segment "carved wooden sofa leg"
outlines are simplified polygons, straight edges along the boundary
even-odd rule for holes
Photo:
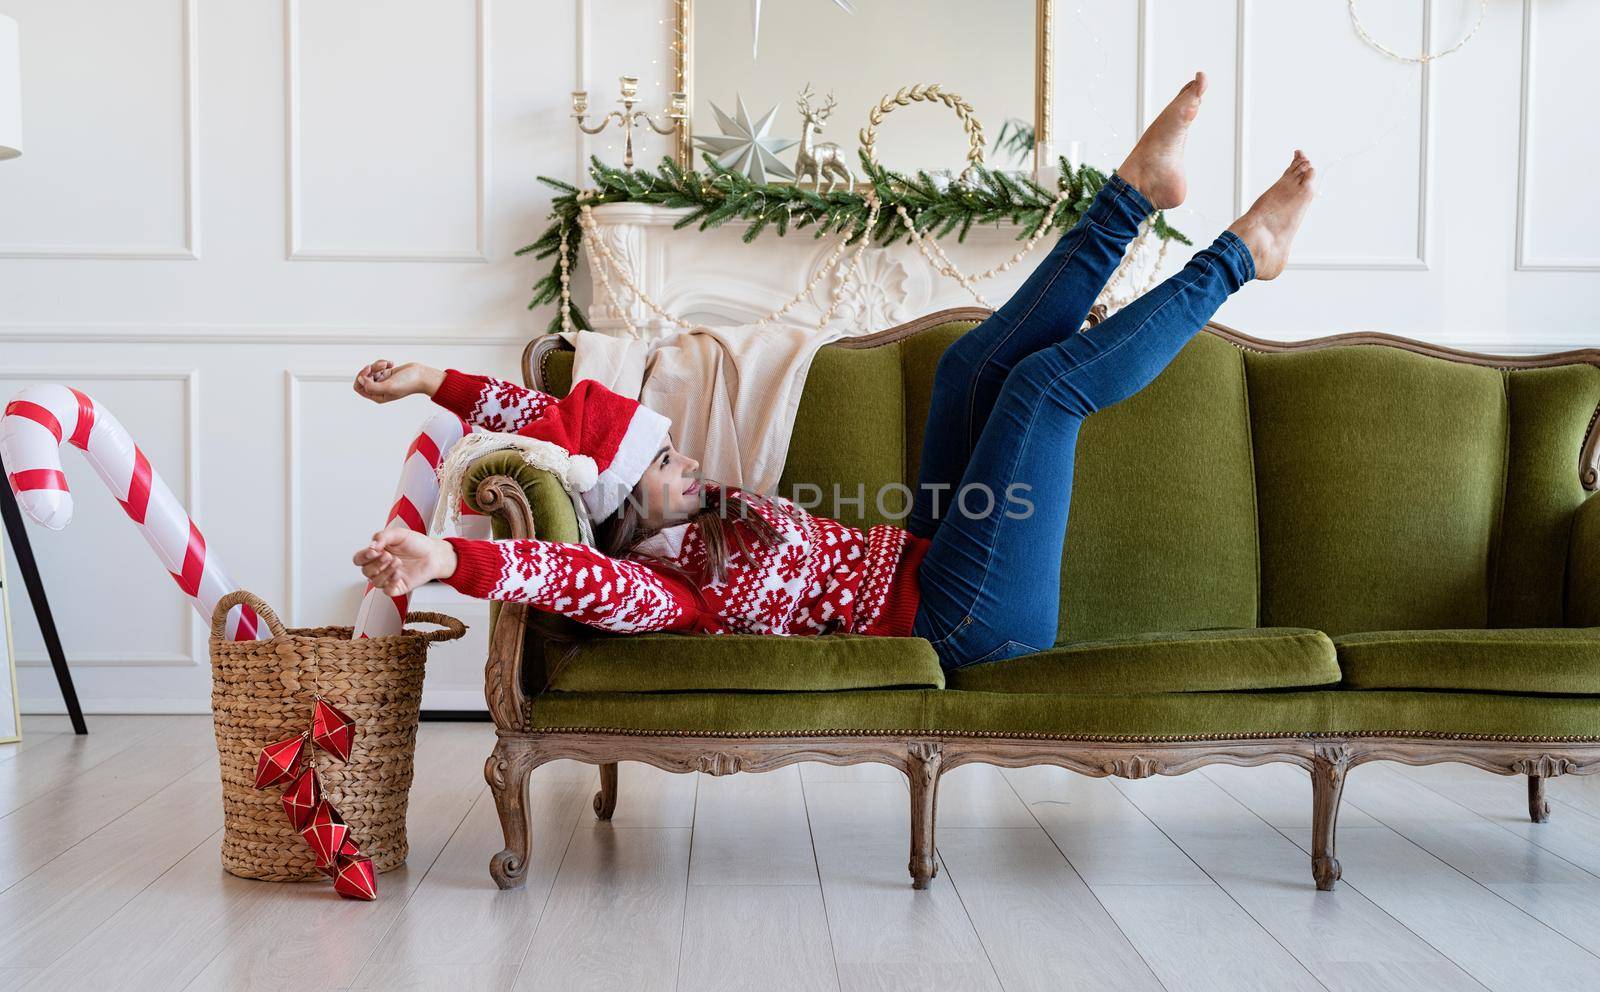
[[[1351,757],[1349,749],[1345,744],[1320,744],[1315,748],[1311,771],[1313,798],[1312,844],[1313,848],[1313,873],[1317,889],[1325,891],[1332,890],[1341,875],[1340,863],[1335,856],[1336,826],[1343,785]]]
[[[618,766],[616,762],[608,762],[599,764],[599,773],[600,787],[593,799],[593,806],[596,817],[604,822],[611,819],[616,806],[618,781]]]
[[[1548,821],[1551,810],[1546,797],[1546,775],[1531,774],[1527,776],[1530,819],[1535,823],[1544,823]]]
[[[935,839],[937,792],[942,763],[942,747],[938,741],[912,741],[907,744],[908,754],[907,770],[910,786],[911,818],[909,871],[912,877],[914,889],[926,889],[937,872],[937,857]]]
[[[530,812],[527,801],[529,778],[533,769],[544,761],[530,741],[501,736],[485,767],[485,777],[495,800],[505,839],[505,848],[493,856],[490,863],[491,876],[502,890],[524,884],[530,855]]]

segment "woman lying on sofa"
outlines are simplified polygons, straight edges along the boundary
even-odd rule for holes
[[[1271,279],[1282,273],[1293,237],[1313,196],[1314,168],[1298,149],[1282,176],[1238,219],[1177,273],[1086,333],[1077,332],[1146,216],[1181,204],[1187,188],[1182,163],[1186,135],[1201,106],[1206,79],[1198,72],[1149,127],[1079,220],[1001,308],[950,346],[938,363],[916,490],[906,528],[879,524],[863,531],[806,511],[789,500],[705,484],[696,478],[697,462],[674,447],[666,418],[587,379],[562,400],[503,381],[410,363],[373,362],[356,376],[355,391],[380,403],[420,392],[474,424],[540,438],[595,462],[580,490],[600,547],[544,541],[441,539],[400,528],[382,530],[352,558],[375,587],[397,596],[437,578],[474,597],[523,602],[611,632],[680,631],[792,635],[838,632],[927,638],[947,669],[1002,659],[1052,647],[1057,630],[1061,557],[1077,437],[1086,416],[1132,395],[1154,380],[1233,292],[1252,279]]]

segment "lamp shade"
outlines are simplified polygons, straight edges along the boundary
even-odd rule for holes
[[[0,14],[0,160],[17,157],[22,151],[21,96],[21,71],[18,29],[16,20]]]

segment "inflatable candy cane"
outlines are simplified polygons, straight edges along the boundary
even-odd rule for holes
[[[26,515],[49,529],[62,530],[72,518],[73,500],[61,469],[60,446],[65,441],[85,452],[86,459],[134,522],[200,615],[208,623],[217,600],[238,587],[227,577],[216,555],[209,551],[199,529],[117,419],[89,396],[71,387],[53,384],[30,386],[18,393],[0,416],[0,451],[9,471],[9,481]],[[225,636],[234,641],[255,640],[263,627],[253,609],[242,604],[229,611]]]
[[[470,425],[453,413],[440,411],[425,421],[419,433],[407,449],[394,501],[384,528],[401,526],[426,534],[440,497],[438,466],[453,446],[471,431]],[[353,639],[399,634],[409,607],[410,593],[391,598],[368,583],[354,626]],[[462,501],[460,530],[463,537],[488,538],[492,532],[489,519],[472,510]]]

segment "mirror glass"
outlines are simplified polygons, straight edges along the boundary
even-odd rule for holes
[[[768,125],[763,170],[767,181],[791,179],[806,142],[819,162],[835,154],[860,178],[859,137],[871,109],[885,96],[914,83],[933,83],[971,103],[986,135],[985,165],[991,168],[1032,170],[1040,0],[918,0],[692,0],[689,45],[690,129],[693,167],[703,168],[703,137],[719,138],[725,128],[712,106],[734,119],[740,98],[755,126],[776,108]],[[968,138],[954,112],[940,103],[917,102],[895,108],[880,124],[875,144],[878,161],[896,171],[960,172],[967,165]],[[798,100],[809,83],[812,115],[821,117],[821,135],[807,132]],[[747,150],[743,162],[724,160],[750,174]],[[725,143],[717,158],[740,153]]]

